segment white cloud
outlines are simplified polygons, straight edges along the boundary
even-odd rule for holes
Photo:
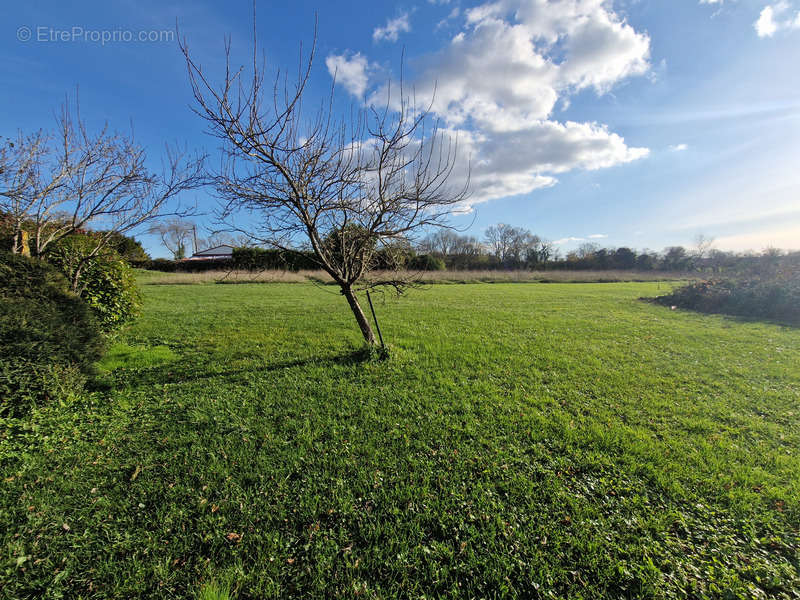
[[[416,95],[434,99],[434,110],[455,125],[471,120],[480,127],[495,130],[523,129],[531,123],[549,116],[559,98],[586,88],[593,88],[599,93],[605,93],[616,83],[629,76],[643,74],[649,67],[649,36],[636,31],[605,6],[609,3],[602,0],[501,0],[472,8],[466,12],[467,28],[454,37],[450,44],[427,60],[427,67],[415,85]]]
[[[574,169],[596,170],[630,162],[646,156],[650,152],[645,148],[631,148],[626,145],[623,138],[594,123],[559,122],[543,120],[531,124],[523,130],[486,132],[452,129],[441,131],[444,136],[457,144],[459,163],[452,175],[452,184],[457,187],[469,177],[471,193],[470,203],[475,204],[503,197],[523,194],[558,183],[555,175]]]
[[[761,12],[757,21],[755,22],[754,27],[759,37],[771,37],[777,30],[777,25],[774,20],[774,10],[772,6],[766,6]]]
[[[554,241],[553,244],[560,245],[569,243],[582,242],[586,241],[586,239],[581,237],[566,237]]]
[[[349,56],[345,54],[339,55],[329,55],[325,61],[328,71],[332,77],[336,77],[336,82],[342,84],[346,90],[355,96],[363,97],[368,85],[368,73],[370,66],[366,58],[358,52]]]
[[[608,235],[606,234],[593,234],[588,236],[589,239],[603,239],[608,238]]]
[[[675,152],[679,152],[684,151],[688,149],[688,145],[684,143],[679,143],[681,144],[671,145],[669,146],[669,150]]]
[[[385,26],[376,28],[373,32],[373,40],[375,41],[388,40],[393,42],[397,40],[401,32],[410,32],[411,30],[408,13],[404,13],[395,18],[388,20]]]
[[[723,0],[700,0],[700,4],[721,4],[725,1]]]
[[[614,11],[610,0],[496,0],[471,8],[464,13],[466,25],[441,50],[415,61],[417,76],[405,86],[413,89],[419,106],[431,105],[432,113],[441,119],[448,136],[458,136],[460,165],[456,172],[456,180],[469,176],[473,204],[500,197],[523,194],[557,183],[556,175],[574,169],[599,169],[627,163],[648,156],[647,148],[629,147],[621,136],[594,122],[558,122],[553,116],[555,106],[568,106],[570,96],[588,88],[601,95],[626,78],[647,73],[650,66],[650,37],[637,31]],[[384,107],[389,85],[373,89],[368,102]]]
[[[435,28],[437,31],[442,28],[448,25],[448,23],[455,19],[459,17],[461,13],[460,7],[456,6],[450,12],[447,16],[438,22]]]
[[[786,0],[782,0],[772,5],[769,5],[762,9],[758,18],[753,25],[759,37],[772,37],[777,31],[785,29],[800,29],[800,10],[798,10],[794,17],[780,18],[792,9],[791,5]]]

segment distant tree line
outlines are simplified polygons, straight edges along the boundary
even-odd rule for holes
[[[483,239],[446,229],[437,230],[414,244],[407,241],[398,241],[377,249],[372,259],[371,270],[405,269],[414,271],[459,270],[627,270],[695,273],[707,276],[733,275],[770,272],[800,266],[800,253],[771,249],[758,253],[738,253],[712,249],[710,240],[701,237],[693,247],[671,246],[659,252],[622,247],[610,248],[587,242],[563,255],[555,244],[525,229],[504,224],[488,226]],[[267,249],[256,247],[235,247],[232,260],[182,261],[159,259],[152,261],[134,261],[134,266],[164,271],[201,271],[227,269],[256,270],[313,270],[319,268],[310,250]]]
[[[593,243],[586,243],[563,255],[556,245],[525,229],[503,224],[488,226],[483,239],[446,229],[437,230],[414,244],[407,241],[399,241],[376,250],[371,270],[390,270],[398,267],[414,271],[459,270],[627,270],[695,273],[710,276],[760,274],[800,267],[800,253],[769,249],[760,252],[737,253],[711,248],[711,240],[700,237],[692,247],[670,246],[659,252],[647,250],[638,251],[629,247],[605,248]],[[136,239],[116,232],[77,230],[75,234],[106,238],[108,246],[134,267],[169,272],[195,272],[232,269],[253,271],[266,270],[316,270],[318,266],[311,251],[302,249],[296,250],[268,249],[243,245],[242,239],[223,234],[198,239],[198,247],[203,248],[223,244],[234,246],[233,260],[186,261],[179,259],[151,259]],[[0,247],[9,248],[14,241],[10,216],[0,210]],[[192,233],[193,224],[175,226],[176,219],[165,222],[168,228]]]
[[[482,240],[470,235],[460,235],[452,230],[439,230],[422,239],[415,247],[416,252],[440,259],[447,270],[509,270],[518,269],[541,270],[621,270],[695,272],[713,275],[739,273],[745,274],[772,271],[794,265],[800,265],[800,252],[787,252],[771,248],[759,253],[750,252],[740,253],[711,249],[712,240],[699,235],[693,247],[671,246],[660,252],[645,250],[638,251],[629,247],[605,248],[593,243],[586,243],[563,255],[556,245],[524,228],[503,224],[488,226]]]

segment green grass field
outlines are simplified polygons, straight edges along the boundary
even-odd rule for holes
[[[146,286],[144,315],[111,348],[94,391],[65,406],[43,409],[24,422],[4,421],[0,443],[0,534],[4,550],[0,598],[183,598],[198,595],[204,583],[217,582],[239,598],[299,597],[424,598],[800,598],[800,329],[665,309],[637,299],[665,292],[665,283],[436,285],[376,304],[383,330],[392,348],[389,361],[359,360],[360,335],[343,299],[331,287],[297,284]]]

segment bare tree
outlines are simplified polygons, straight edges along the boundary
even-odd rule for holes
[[[241,234],[236,235],[223,231],[212,231],[207,238],[198,238],[198,250],[206,249],[224,245],[227,245],[236,248],[249,247],[253,246],[253,240],[248,236]]]
[[[194,223],[175,217],[154,224],[148,229],[148,233],[159,235],[163,245],[173,256],[173,260],[179,260],[185,258],[187,245],[193,241],[195,228]]]
[[[715,240],[713,237],[709,237],[701,233],[696,235],[694,239],[693,257],[699,260],[701,260],[707,257],[713,245]]]
[[[555,260],[557,250],[554,246],[553,242],[537,237],[537,244],[534,250],[536,257],[536,264],[546,265],[551,258]]]
[[[190,53],[185,39],[181,43],[196,104],[196,112],[206,120],[211,133],[221,140],[225,159],[213,178],[222,206],[219,217],[231,230],[246,234],[254,241],[290,252],[303,245],[312,252],[314,261],[332,277],[346,299],[368,346],[377,342],[356,295],[360,287],[389,285],[400,291],[410,283],[396,272],[367,283],[363,279],[381,248],[408,237],[421,228],[446,225],[446,219],[466,196],[466,188],[453,191],[446,185],[455,163],[456,142],[441,133],[425,109],[420,110],[400,88],[396,103],[388,100],[384,108],[351,109],[349,117],[338,117],[333,110],[333,86],[329,98],[317,109],[306,111],[303,102],[312,71],[316,36],[307,60],[300,59],[301,68],[293,85],[279,76],[265,88],[266,68],[257,58],[255,24],[251,67],[230,70],[230,42],[225,42],[226,72],[220,85],[214,85]],[[249,212],[250,225],[237,225],[236,214]]]
[[[600,248],[599,244],[591,242],[585,242],[578,247],[576,251],[577,257],[580,259],[585,259],[590,258],[596,254],[601,248]]]
[[[438,254],[442,256],[447,256],[453,253],[458,245],[460,236],[456,232],[449,229],[441,229],[430,234],[426,239],[426,245],[429,249],[429,252]]]
[[[525,260],[529,252],[535,248],[540,241],[539,237],[534,235],[528,230],[501,223],[487,227],[485,234],[486,242],[492,252],[501,263],[511,263],[518,265]]]
[[[10,249],[12,253],[29,253],[29,237],[31,233],[32,215],[41,211],[39,205],[64,187],[69,172],[67,163],[53,146],[52,134],[40,130],[28,136],[20,132],[15,139],[7,139],[0,150],[0,210],[11,227],[12,241]]]
[[[511,231],[514,227],[501,223],[500,224],[488,226],[485,233],[485,241],[491,252],[501,262],[505,261],[511,241]]]
[[[183,150],[167,147],[160,172],[154,172],[148,167],[145,150],[135,142],[133,136],[111,131],[107,125],[95,133],[89,131],[77,111],[74,116],[68,105],[63,104],[54,132],[41,131],[27,137],[20,133],[15,143],[5,146],[0,165],[0,210],[12,216],[15,241],[11,251],[20,252],[23,232],[29,235],[31,252],[42,256],[48,247],[69,235],[92,227],[103,230],[93,236],[94,247],[74,270],[72,285],[76,290],[83,266],[97,256],[113,237],[167,216],[187,213],[173,206],[173,200],[183,191],[203,184],[204,156],[189,154]]]

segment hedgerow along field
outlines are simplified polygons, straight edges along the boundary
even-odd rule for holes
[[[358,352],[362,340],[344,301],[328,285],[290,284],[144,286],[144,315],[111,347],[94,390],[61,406],[40,409],[25,420],[3,423],[0,528],[5,552],[0,595],[6,598],[184,598],[219,585],[238,598],[300,597],[797,598],[800,538],[800,329],[673,310],[637,300],[667,291],[664,283],[436,285],[376,303],[382,329],[392,347],[389,360],[364,359]]]

